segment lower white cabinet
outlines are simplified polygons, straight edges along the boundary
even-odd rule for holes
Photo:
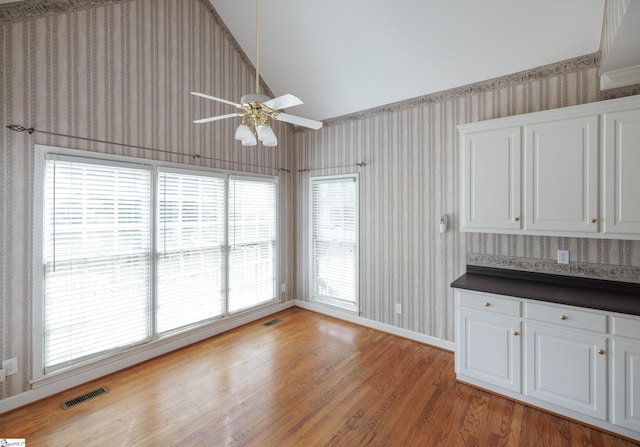
[[[614,423],[640,433],[640,319],[635,319],[617,316],[613,319],[612,330],[613,334],[612,347],[613,352],[612,377],[613,412],[612,417]]]
[[[607,365],[605,348],[607,344],[606,337],[599,335],[590,335],[583,332],[535,324],[526,324],[527,359],[526,382],[525,394],[529,396],[604,420],[607,418],[607,379],[606,375]]]
[[[544,409],[570,417],[640,441],[640,317],[468,290],[456,288],[455,292],[456,340],[455,367],[458,380],[470,383]]]
[[[509,390],[521,392],[521,362],[520,321],[508,318],[491,315],[484,315],[475,311],[462,310],[460,314],[460,321],[463,328],[463,337],[460,341],[461,349],[461,354],[459,365],[460,373],[483,381],[487,381]],[[492,346],[490,350],[482,349],[488,346]]]

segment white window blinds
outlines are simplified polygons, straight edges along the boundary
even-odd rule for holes
[[[277,229],[276,208],[276,183],[260,180],[250,180],[231,178],[229,185],[229,243],[230,247],[229,262],[229,312],[234,312],[276,299],[276,235]]]
[[[39,155],[36,164],[39,174],[36,180],[37,217],[34,257],[38,276],[34,284],[34,374],[36,378],[116,353],[133,346],[171,337],[175,333],[208,324],[216,319],[276,300],[277,248],[277,178],[242,176],[150,161],[139,162],[96,154],[86,157],[75,151],[37,146]]]
[[[223,315],[225,300],[224,260],[225,256],[225,179],[213,176],[166,171],[162,170],[159,176],[158,194],[159,208],[158,237],[158,252],[157,329],[161,333]]]
[[[73,361],[147,340],[150,328],[148,301],[150,283],[150,172],[148,167],[127,165],[65,156],[49,155],[46,161],[44,276],[44,371],[55,370]]]
[[[312,296],[315,300],[350,309],[357,309],[357,184],[355,176],[335,178],[312,178]]]

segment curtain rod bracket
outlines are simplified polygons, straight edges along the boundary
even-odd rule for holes
[[[32,126],[31,128],[26,128],[20,125],[12,124],[6,126],[7,129],[17,132],[22,132],[26,131],[30,134],[34,134],[35,130]]]

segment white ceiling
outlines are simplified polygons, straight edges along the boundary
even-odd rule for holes
[[[504,75],[595,52],[599,50],[605,0],[273,0],[260,0],[260,74],[276,96],[291,92],[306,103],[288,112],[314,119],[323,120]],[[209,0],[249,58],[255,65],[255,0]]]

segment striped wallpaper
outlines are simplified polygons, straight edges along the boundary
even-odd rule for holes
[[[230,120],[203,126],[192,125],[191,119],[227,112],[224,106],[189,96],[191,89],[234,100],[253,90],[254,69],[207,0],[31,0],[0,6],[0,248],[0,358],[20,356],[20,378],[0,386],[0,398],[14,396],[30,388],[33,221],[33,144],[40,143],[280,176],[280,282],[288,284],[284,299],[309,300],[309,176],[360,172],[360,289],[361,317],[446,341],[453,341],[453,309],[450,282],[463,272],[467,263],[549,271],[557,268],[551,261],[556,248],[569,248],[578,261],[567,274],[640,281],[640,243],[564,238],[462,234],[458,231],[459,183],[457,124],[602,100],[598,87],[599,54],[591,55],[326,121],[321,131],[296,130],[276,122],[275,131],[280,141],[277,148],[242,148],[233,139],[235,124]],[[37,129],[170,151],[175,155],[38,134],[14,133],[3,127],[8,123],[33,126]],[[437,220],[441,212],[450,215],[450,231],[440,235]],[[606,92],[611,97],[638,93],[638,86]],[[394,314],[394,303],[402,303],[403,314]]]
[[[580,104],[600,100],[598,69],[600,59],[597,53],[555,64],[386,106],[326,122],[324,128],[316,132],[301,131],[295,134],[294,166],[298,169],[313,169],[314,176],[360,171],[360,297],[362,317],[447,341],[453,341],[453,293],[449,285],[470,264],[640,282],[640,242],[531,236],[491,235],[459,232],[459,146],[456,125],[465,123]],[[308,172],[297,172],[297,258],[298,296],[309,301]],[[557,249],[571,249],[572,262],[571,266],[558,266],[554,260]],[[444,234],[438,232],[438,219],[441,213],[449,214],[450,230]],[[614,93],[619,96],[636,92],[636,86]],[[403,313],[399,315],[394,312],[394,303],[402,303]],[[353,165],[358,162],[368,163],[362,168]]]
[[[255,89],[255,71],[248,59],[206,0],[151,0],[117,1],[77,0],[73,2],[39,0],[0,6],[0,358],[19,357],[20,376],[0,385],[0,398],[16,394],[29,388],[31,349],[31,316],[32,287],[34,144],[43,144],[279,176],[281,221],[280,232],[279,282],[292,282],[293,243],[287,236],[292,230],[293,175],[277,169],[291,169],[289,152],[293,139],[291,126],[275,122],[274,129],[281,143],[275,148],[244,148],[232,138],[238,121],[230,120],[202,125],[192,124],[193,119],[230,112],[229,107],[189,95],[192,89],[235,101]],[[173,154],[38,134],[16,133],[5,129],[6,124],[18,124],[50,132],[122,143],[177,153]],[[284,300],[292,299],[291,293],[284,293]]]

